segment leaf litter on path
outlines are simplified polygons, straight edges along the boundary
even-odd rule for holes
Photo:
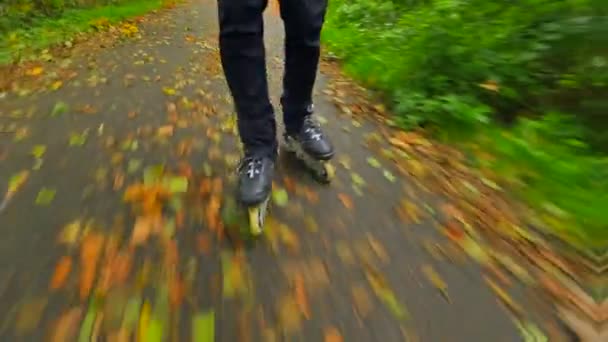
[[[208,312],[197,313],[194,317],[192,321],[192,342],[215,342],[215,314],[212,310]]]
[[[438,273],[429,265],[425,265],[421,267],[423,273],[429,281],[441,294],[448,302],[452,302],[450,298],[447,291],[448,286]]]
[[[86,299],[89,295],[95,280],[98,263],[98,259],[100,258],[103,247],[105,241],[105,237],[98,233],[92,232],[84,237],[81,248],[80,257],[81,270],[79,291],[80,289],[80,296],[81,300]]]
[[[44,297],[35,298],[26,302],[21,306],[19,310],[16,318],[16,322],[15,331],[17,335],[22,335],[30,332],[34,330],[38,325],[42,315],[48,303],[48,298]]]
[[[410,316],[405,307],[399,302],[394,293],[389,287],[387,282],[383,276],[369,265],[366,265],[366,276],[369,283],[376,295],[397,318],[402,319],[408,319]]]
[[[343,342],[344,340],[338,329],[334,327],[327,327],[326,329],[325,327],[324,338],[324,342]]]
[[[52,335],[50,339],[51,342],[58,342],[73,341],[77,335],[78,327],[82,314],[82,309],[77,307],[70,309],[59,317],[56,321],[53,328]]]
[[[27,180],[29,176],[29,171],[25,170],[18,173],[12,176],[9,180],[8,188],[3,199],[0,203],[0,214],[7,206],[10,201],[16,194],[20,190]]]
[[[58,262],[55,267],[55,271],[51,280],[50,287],[51,290],[56,290],[61,288],[66,282],[72,267],[72,259],[67,256],[63,256]]]
[[[56,191],[55,189],[43,187],[39,192],[36,198],[35,203],[38,205],[43,206],[49,206],[55,197]]]

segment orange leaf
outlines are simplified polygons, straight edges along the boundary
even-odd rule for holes
[[[183,292],[184,287],[179,275],[173,275],[171,280],[169,288],[169,299],[171,304],[173,308],[179,308],[182,302],[183,298]]]
[[[132,268],[132,259],[131,255],[127,252],[120,252],[113,260],[111,269],[112,271],[112,284],[122,284],[127,280]]]
[[[132,245],[139,245],[145,243],[151,234],[155,232],[159,231],[161,224],[161,219],[157,216],[148,215],[150,216],[141,216],[136,219],[135,225],[132,233],[131,242]]]
[[[119,190],[124,184],[125,177],[123,173],[122,172],[118,172],[116,173],[115,174],[113,188],[115,190]]]
[[[75,340],[76,334],[78,330],[79,326],[78,324],[80,320],[82,312],[81,308],[72,308],[58,319],[54,325],[52,336],[50,340],[52,342],[58,342],[71,341]]]
[[[84,238],[81,250],[81,266],[82,268],[80,280],[80,296],[83,300],[87,298],[93,286],[96,274],[97,265],[103,246],[105,239],[102,235],[95,233],[91,233]]]
[[[304,279],[302,274],[297,274],[294,278],[294,285],[295,299],[298,306],[301,312],[306,319],[310,319],[310,309],[306,293],[304,286]]]
[[[343,193],[339,193],[338,196],[343,205],[348,209],[351,210],[353,209],[353,203],[351,198],[347,195]]]
[[[221,204],[219,196],[215,195],[210,198],[206,211],[207,224],[208,224],[210,230],[217,232],[219,230],[220,212]]]
[[[315,204],[319,201],[319,197],[318,194],[309,188],[308,187],[304,187],[303,189],[306,197],[308,201],[314,204]]]
[[[324,342],[343,342],[343,338],[339,331],[334,327],[330,327],[325,329],[325,333]]]
[[[204,254],[208,255],[210,251],[211,245],[211,243],[209,235],[204,233],[199,233],[197,236],[197,247],[198,251]]]
[[[202,195],[206,195],[210,193],[212,184],[211,183],[211,179],[209,178],[203,178],[201,182],[199,188],[199,193]]]
[[[284,177],[284,185],[288,192],[292,193],[296,191],[296,184],[292,178],[288,177]]]
[[[180,211],[176,213],[175,222],[176,228],[180,228],[183,227],[185,219],[185,214],[183,210],[180,210]]]
[[[72,259],[67,256],[63,256],[59,261],[56,266],[54,274],[51,281],[50,286],[51,290],[56,290],[62,287],[65,283],[67,279],[71,269],[72,265]]]
[[[165,259],[167,266],[171,267],[175,267],[177,264],[179,260],[179,256],[177,248],[177,244],[175,240],[170,240],[166,242],[166,252]]]
[[[158,135],[162,137],[166,137],[174,135],[173,134],[174,129],[172,125],[167,125],[158,128]]]

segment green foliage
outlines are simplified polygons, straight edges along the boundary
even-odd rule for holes
[[[329,48],[343,58],[346,69],[369,85],[391,96],[397,116],[396,121],[404,127],[426,126],[446,140],[463,144],[477,143],[497,156],[492,162],[481,162],[482,166],[499,172],[514,185],[514,189],[549,216],[546,220],[562,235],[572,236],[579,241],[608,240],[607,186],[608,122],[605,117],[608,107],[608,7],[603,0],[525,0],[513,1],[491,0],[331,0],[324,38]]]
[[[126,18],[143,14],[151,10],[161,7],[163,0],[44,0],[40,1],[22,0],[10,0],[4,11],[8,14],[0,17],[0,64],[11,62],[15,58],[26,58],[25,54],[34,52],[53,44],[64,42],[76,33],[95,29],[95,22],[100,21],[110,24]]]

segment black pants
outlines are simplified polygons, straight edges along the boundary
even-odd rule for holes
[[[238,126],[241,139],[247,153],[262,154],[275,158],[277,149],[276,126],[273,108],[269,99],[266,70],[263,34],[263,13],[269,0],[219,0],[220,48],[222,63],[227,82],[234,100],[238,117]],[[312,102],[312,93],[317,70],[320,52],[320,36],[328,0],[280,0],[280,9],[285,28],[285,70],[281,103],[283,110],[285,127],[288,132],[295,132],[299,130]]]

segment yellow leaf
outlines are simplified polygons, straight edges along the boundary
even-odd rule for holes
[[[439,290],[446,300],[450,301],[447,291],[448,286],[445,282],[435,270],[429,265],[426,265],[422,267],[422,271],[430,282],[435,287]]]
[[[176,90],[172,88],[168,87],[164,87],[163,90],[163,92],[167,95],[171,96],[176,94]]]
[[[59,80],[57,81],[56,81],[51,85],[51,89],[54,90],[56,90],[60,88],[63,84],[63,82]]]
[[[150,321],[151,309],[151,307],[148,301],[146,301],[143,306],[140,316],[138,334],[138,341],[147,341],[147,332]]]
[[[485,82],[478,85],[482,88],[490,91],[497,92],[499,91],[499,86],[497,82],[492,80],[489,80]]]
[[[342,336],[338,330],[334,327],[330,327],[325,329],[324,340],[324,342],[342,342],[344,341]]]
[[[36,76],[41,75],[44,70],[42,67],[38,66],[39,67],[35,67],[26,71],[26,74],[29,76]]]

